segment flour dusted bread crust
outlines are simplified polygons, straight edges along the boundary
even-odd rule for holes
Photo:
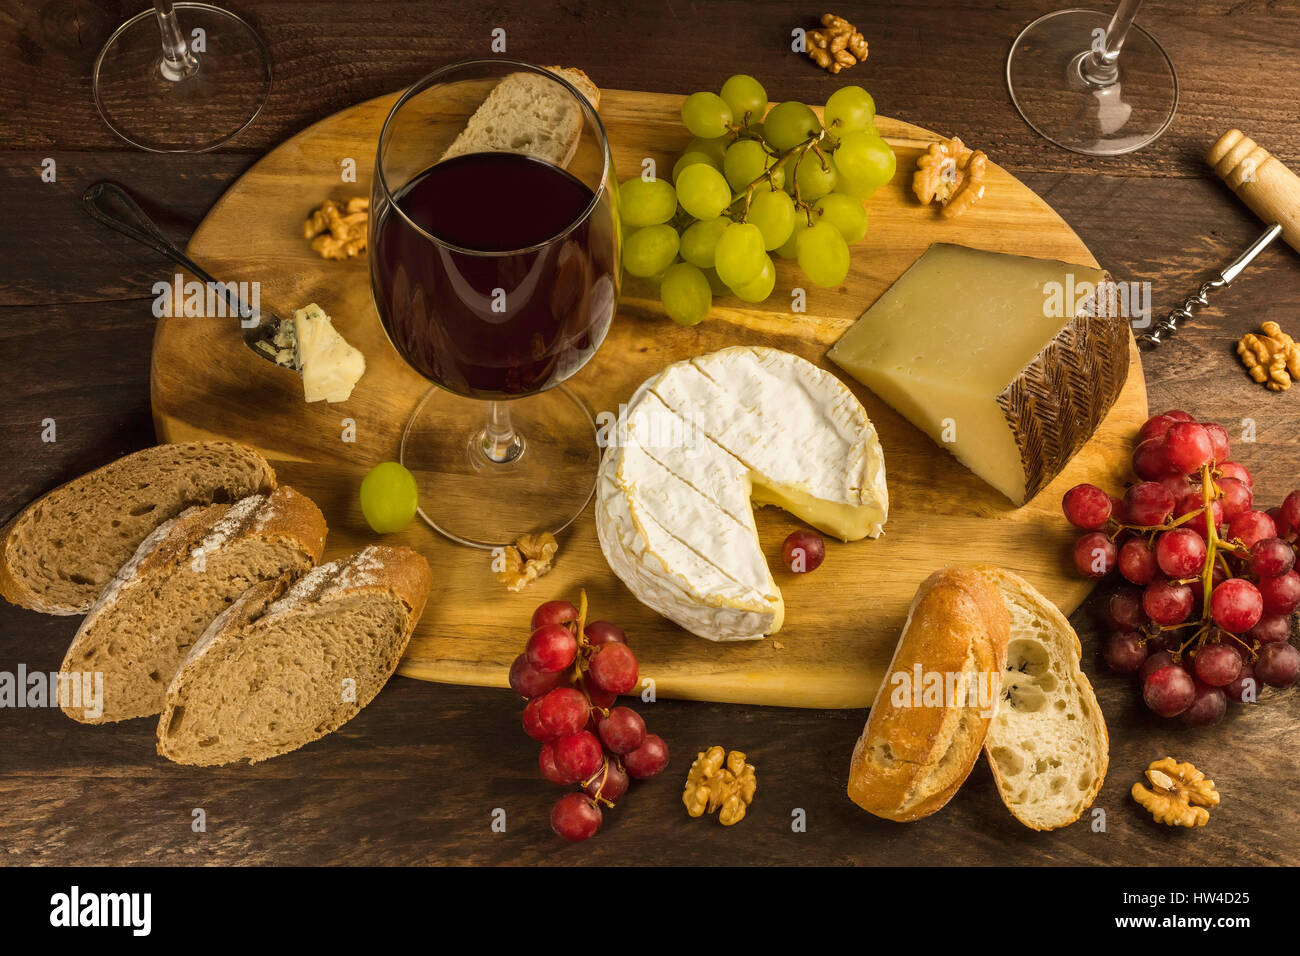
[[[500,151],[524,153],[564,168],[570,162],[580,139],[584,121],[583,110],[564,89],[539,74],[523,71],[505,76],[493,89],[443,155],[443,161],[467,153]],[[544,69],[565,79],[584,96],[595,110],[599,104],[599,90],[582,70],[551,66]]]
[[[319,509],[307,498],[285,485],[269,495],[251,495],[231,505],[216,504],[188,509],[150,533],[105,589],[83,621],[60,668],[64,675],[101,672],[104,676],[103,713],[91,717],[83,707],[63,707],[71,718],[86,723],[110,722],[160,713],[171,677],[212,620],[256,582],[304,573],[321,558],[327,525]]]
[[[984,746],[1003,802],[1020,823],[1037,830],[1053,829],[1074,823],[1093,802],[1102,785],[1108,765],[1108,732],[1098,701],[1080,666],[1081,646],[1077,635],[1063,614],[1026,580],[1006,570],[980,567],[979,572],[998,587],[1009,610],[1011,623],[1001,706],[988,731]]]
[[[958,790],[979,757],[1000,691],[1000,680],[1005,663],[1010,623],[1008,611],[997,587],[985,576],[970,569],[950,568],[938,571],[922,583],[915,596],[894,655],[851,759],[848,794],[855,803],[879,817],[902,822],[920,819],[942,808]],[[919,704],[913,691],[919,667],[922,682],[937,674],[945,687],[954,686],[959,693],[947,693],[938,701],[923,697]],[[982,680],[989,706],[981,706],[978,691]]]
[[[337,729],[367,705],[393,674],[424,607],[432,579],[426,559],[410,549],[370,546],[346,560],[318,566],[289,588],[287,579],[258,583],[213,622],[188,655],[169,686],[157,733],[157,752],[178,763],[212,766],[245,760],[252,763],[292,751]]]
[[[25,508],[0,533],[0,592],[9,602],[45,613],[67,615],[86,613],[119,569],[154,529],[191,506],[233,502],[253,494],[268,494],[277,486],[273,470],[260,454],[241,444],[211,441],[159,445],[131,454],[56,488]]]

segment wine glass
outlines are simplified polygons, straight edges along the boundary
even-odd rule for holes
[[[1044,16],[1027,25],[1014,42],[1005,68],[1012,101],[1031,127],[1053,143],[1073,151],[1090,155],[1113,156],[1143,148],[1164,133],[1174,118],[1178,97],[1177,77],[1169,57],[1154,37],[1133,22],[1142,0],[1122,0],[1113,16],[1084,9],[1062,10]]]
[[[259,113],[271,89],[270,57],[260,37],[244,20],[230,12],[207,3],[155,0],[153,9],[143,11],[118,27],[102,48],[93,66],[92,85],[96,106],[107,125],[129,144],[153,152],[202,152],[223,145],[248,126]]]
[[[417,478],[423,520],[455,542],[490,548],[508,544],[524,533],[559,532],[580,513],[591,499],[600,455],[593,416],[582,400],[563,384],[589,361],[604,340],[615,314],[621,279],[613,162],[604,129],[595,109],[573,85],[547,70],[511,59],[484,59],[451,64],[422,79],[399,98],[382,126],[372,183],[369,252],[372,297],[389,340],[408,365],[433,384],[412,413],[401,438],[401,461]],[[533,107],[523,119],[501,120],[498,104],[525,100]]]

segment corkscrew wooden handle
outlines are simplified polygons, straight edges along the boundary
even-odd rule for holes
[[[1300,177],[1265,149],[1237,129],[1229,129],[1206,152],[1206,159],[1216,173],[1264,223],[1281,223],[1283,239],[1293,248],[1300,252]]]

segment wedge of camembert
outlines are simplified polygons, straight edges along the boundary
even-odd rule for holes
[[[713,641],[753,640],[777,631],[783,623],[784,604],[758,539],[752,505],[777,505],[826,533],[846,541],[881,535],[887,516],[888,502],[883,455],[876,432],[860,402],[834,375],[794,355],[770,348],[733,347],[671,365],[642,385],[629,402],[615,442],[611,442],[600,465],[595,505],[599,542],[612,569],[640,601],[692,633]]]

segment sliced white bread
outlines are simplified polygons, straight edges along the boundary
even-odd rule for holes
[[[960,788],[977,760],[996,707],[1009,632],[1008,611],[997,588],[985,577],[967,568],[946,568],[934,573],[919,586],[893,657],[851,758],[847,795],[859,806],[880,817],[901,822],[914,821],[940,810]],[[945,691],[931,697],[932,680],[939,680]]]
[[[277,486],[273,470],[260,454],[245,446],[227,442],[194,442],[160,445],[131,454],[58,487],[29,505],[0,531],[0,594],[12,603],[45,613],[66,615],[86,613],[116,573],[154,529],[191,506],[233,502],[253,494],[268,494]]]
[[[321,557],[327,527],[321,512],[311,500],[285,485],[268,496],[251,495],[231,505],[211,505],[189,509],[152,531],[114,578],[83,621],[62,663],[61,674],[103,673],[102,713],[92,715],[84,707],[64,706],[67,715],[84,723],[103,723],[157,714],[162,710],[166,690],[178,667],[212,620],[256,582],[307,572]]]
[[[999,588],[1010,614],[1011,623],[1001,704],[983,745],[1004,804],[1021,823],[1035,830],[1050,830],[1074,823],[1093,802],[1102,785],[1108,765],[1108,734],[1103,715],[1090,683],[1080,667],[1081,646],[1077,635],[1061,611],[1023,578],[1002,569],[988,567],[977,569]]]
[[[246,760],[253,763],[292,751],[339,728],[367,705],[393,674],[424,607],[432,579],[426,560],[411,549],[371,546],[347,559],[316,567],[280,596],[286,582],[266,582],[255,586],[213,622],[189,654],[169,686],[157,733],[157,752],[178,763],[211,766]]]
[[[523,153],[561,167],[568,166],[580,139],[584,121],[583,110],[566,90],[536,73],[518,72],[504,77],[491,91],[443,155],[443,160],[464,154],[480,152],[510,152]],[[595,110],[599,104],[599,90],[582,70],[552,66],[543,68],[565,79],[585,97]]]

